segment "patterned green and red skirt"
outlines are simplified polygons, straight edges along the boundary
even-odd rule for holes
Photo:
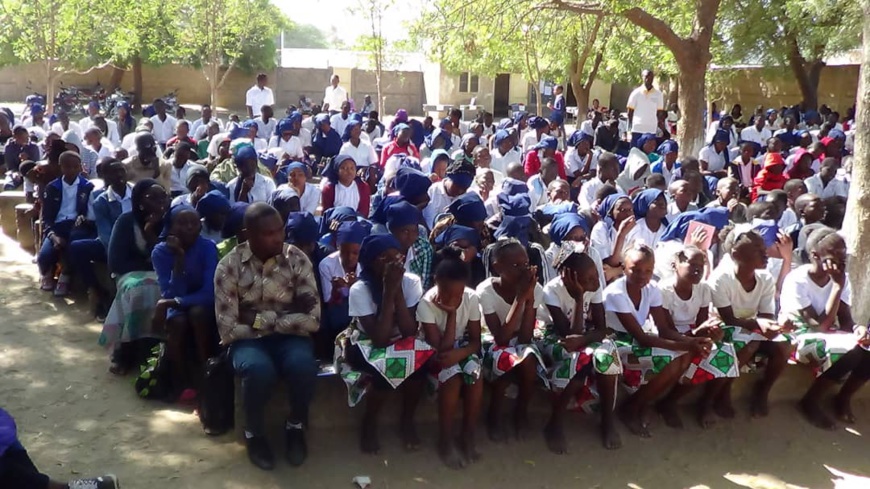
[[[415,372],[424,367],[430,358],[437,352],[423,340],[413,337],[403,338],[386,347],[375,347],[359,326],[358,320],[354,317],[350,327],[336,337],[336,346],[334,359],[335,367],[348,388],[348,404],[352,407],[358,404],[372,386],[374,371],[378,374],[394,389],[398,387]],[[366,370],[354,368],[348,360],[349,349],[353,347],[358,348],[364,360],[371,368]]]

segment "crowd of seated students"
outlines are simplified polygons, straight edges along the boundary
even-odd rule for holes
[[[552,452],[565,453],[564,413],[575,408],[598,413],[603,446],[612,450],[622,445],[616,418],[636,436],[649,437],[654,412],[673,428],[682,426],[676,403],[693,390],[702,390],[695,417],[704,428],[736,414],[730,395],[735,377],[762,364],[763,372],[751,393],[751,413],[767,416],[769,393],[790,359],[812,366],[818,376],[799,404],[811,423],[829,429],[835,423],[819,401],[843,379],[833,411],[838,421],[854,422],[850,399],[870,377],[870,335],[851,318],[846,246],[840,232],[849,185],[848,135],[830,122],[818,128],[819,114],[790,109],[759,114],[740,132],[731,114],[719,117],[699,155],[684,155],[668,133],[619,134],[619,118],[606,120],[597,111],[568,138],[551,137],[549,120],[520,112],[497,123],[463,123],[455,112],[435,125],[415,122],[402,110],[379,137],[377,112],[303,115],[292,109],[278,121],[266,105],[256,119],[222,125],[204,105],[202,120],[175,122],[157,100],[154,116],[133,127],[126,111],[104,141],[98,109],[84,129],[63,117],[35,144],[24,126],[11,127],[6,149],[7,189],[21,185],[38,208],[42,231],[37,259],[43,291],[65,296],[75,275],[88,289],[92,311],[104,324],[99,341],[110,351],[110,372],[123,376],[137,365],[137,345],[150,338],[165,342],[172,378],[169,401],[189,402],[199,396],[204,362],[225,347],[241,382],[248,456],[260,469],[274,468],[274,456],[265,436],[264,408],[276,380],[287,381],[292,410],[285,426],[287,462],[299,466],[307,455],[305,432],[319,361],[333,362],[347,386],[349,405],[365,404],[359,443],[365,453],[380,450],[378,420],[392,390],[401,392],[401,442],[409,451],[421,445],[413,419],[427,383],[438,391],[439,454],[446,465],[457,469],[479,459],[475,432],[485,383],[492,391],[485,415],[487,435],[497,443],[529,429],[529,404],[541,386],[554,394],[544,435]],[[509,393],[517,397],[509,412],[503,400]],[[88,135],[83,146],[75,128]],[[620,384],[629,394],[617,400]]]

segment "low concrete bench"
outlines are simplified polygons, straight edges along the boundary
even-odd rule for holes
[[[15,239],[17,235],[17,223],[16,206],[20,204],[26,203],[25,191],[6,191],[0,192],[0,227],[5,235]]]
[[[16,237],[19,244],[24,250],[36,254],[36,247],[35,225],[36,219],[34,204],[22,203],[15,206],[16,222]]]

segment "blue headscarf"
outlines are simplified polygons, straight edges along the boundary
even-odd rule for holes
[[[299,111],[298,110],[290,113],[286,119],[292,124],[290,125],[292,125],[298,122],[301,123],[303,119],[303,114]]]
[[[243,229],[245,212],[250,204],[246,202],[237,202],[231,205],[230,211],[222,230],[222,238],[227,239],[237,236],[239,232]]]
[[[276,190],[272,193],[270,201],[272,205],[276,207],[289,203],[291,199],[295,198],[297,199],[300,197],[294,188],[288,186],[283,188]]]
[[[347,206],[340,206],[328,209],[323,213],[320,224],[320,235],[322,236],[333,233],[336,231],[342,222],[351,221],[356,221],[359,216],[354,208]]]
[[[478,195],[474,192],[462,194],[447,207],[447,212],[453,216],[455,221],[459,224],[465,225],[486,220],[487,216],[487,212],[484,203]]]
[[[218,214],[229,213],[232,207],[229,201],[220,190],[212,190],[207,193],[196,203],[196,210],[202,218],[207,218]]]
[[[529,229],[534,221],[530,214],[516,216],[510,215],[504,216],[499,226],[493,234],[497,239],[506,238],[515,238],[526,248],[529,244]]]
[[[340,135],[331,126],[327,133],[323,132],[321,127],[323,123],[329,123],[329,116],[326,114],[319,114],[315,119],[315,130],[312,139],[312,145],[316,151],[319,157],[331,157],[338,154],[343,143]]]
[[[444,142],[443,150],[449,151],[452,146],[452,139],[450,133],[441,128],[435,128],[431,134],[425,137],[425,143],[427,147],[431,149],[437,139],[441,138]]]
[[[558,140],[554,137],[548,135],[544,135],[537,144],[532,147],[533,150],[538,150],[545,149],[556,150],[558,147]]]
[[[548,127],[549,123],[546,118],[541,117],[537,116],[533,116],[528,119],[527,123],[530,128],[535,129],[542,129]]]
[[[730,141],[730,131],[721,128],[716,131],[710,144],[712,146],[718,142],[724,142],[729,145]]]
[[[576,203],[568,201],[564,201],[559,203],[549,203],[539,209],[543,215],[551,218],[555,218],[561,214],[570,213],[577,213],[579,209]]]
[[[618,201],[622,199],[631,200],[625,193],[615,193],[607,196],[599,205],[597,210],[605,226],[609,230],[613,225],[614,221],[611,213]]]
[[[245,162],[250,160],[259,161],[257,153],[255,149],[251,146],[246,144],[236,149],[236,153],[233,157],[235,164],[238,167]]]
[[[497,126],[497,130],[504,130],[513,125],[513,123],[512,119],[508,118],[502,118]]]
[[[371,224],[366,221],[347,221],[340,224],[336,232],[336,242],[338,246],[344,243],[350,243],[361,244],[367,235],[371,234]]]
[[[349,160],[354,161],[351,156],[344,154],[337,154],[324,169],[322,175],[328,179],[333,185],[338,185],[339,179],[339,167],[345,162]]]
[[[132,115],[132,111],[129,102],[122,100],[117,104],[116,108],[124,108],[126,111],[126,115],[123,121],[122,121],[125,126],[131,128],[135,128],[135,120]],[[31,109],[31,114],[35,115],[33,107]]]
[[[388,220],[388,211],[391,206],[406,199],[400,195],[394,194],[392,195],[388,195],[381,199],[374,211],[371,215],[370,220],[375,223],[379,224],[386,225]]]
[[[651,141],[657,141],[655,134],[649,133],[643,133],[638,139],[635,147],[642,150],[647,141],[653,140]]]
[[[418,208],[406,201],[402,200],[392,204],[386,209],[386,222],[388,230],[393,230],[399,227],[411,225],[418,225],[423,221],[422,214]]]
[[[430,158],[430,165],[434,174],[435,163],[439,160],[443,158],[447,160],[447,164],[450,165],[450,154],[444,149],[437,149],[431,153]]]
[[[159,241],[165,241],[171,232],[171,227],[174,220],[180,213],[188,211],[197,212],[194,207],[186,203],[182,203],[170,208],[164,217],[164,225],[159,237]]]
[[[646,189],[635,195],[633,199],[633,210],[634,214],[637,219],[645,218],[648,210],[651,204],[660,197],[666,199],[664,190],[654,189]],[[667,219],[663,217],[661,221],[664,226],[668,224]]]
[[[504,216],[511,216],[515,217],[529,214],[529,210],[531,203],[530,196],[526,194],[508,195],[504,193],[500,193],[497,198],[498,204]]]
[[[766,248],[772,247],[777,241],[779,229],[775,221],[769,221],[758,219],[754,219],[752,223],[752,230],[759,234],[763,238]]]
[[[397,239],[391,234],[375,234],[368,236],[363,240],[359,255],[358,262],[361,268],[360,279],[368,288],[374,303],[378,308],[382,301],[383,289],[382,277],[375,275],[373,268],[374,263],[380,255],[391,249],[401,250],[401,246]]]
[[[409,130],[411,129],[409,125],[405,123],[400,123],[396,125],[395,125],[392,130],[390,134],[391,138],[391,140],[393,140],[397,138],[399,133],[406,129]]]
[[[481,245],[480,234],[476,229],[458,224],[454,224],[447,227],[436,239],[436,244],[446,246],[457,241],[464,240],[468,241],[473,246],[479,249]]]
[[[527,118],[528,114],[527,112],[523,111],[516,111],[513,115],[513,124],[517,126],[519,126],[522,121]],[[529,119],[526,124],[531,125]]]
[[[428,192],[432,182],[423,172],[410,166],[403,166],[399,168],[393,181],[393,187],[396,188],[401,196],[410,201],[415,201]]]
[[[831,129],[828,133],[828,137],[830,137],[834,139],[837,139],[843,142],[847,139],[846,134],[842,131],[838,129]]]
[[[276,126],[275,133],[276,136],[280,137],[284,132],[288,132],[292,131],[293,127],[293,123],[289,117],[287,117],[280,120]]]
[[[412,134],[410,140],[415,146],[419,148],[423,143],[426,136],[426,130],[421,122],[415,119],[409,119],[408,124],[412,130]]]
[[[438,128],[445,129],[446,126],[451,125],[452,125],[452,121],[449,117],[445,117],[440,120]]]
[[[351,119],[345,127],[342,137],[342,142],[346,142],[350,141],[351,137],[351,133],[353,129],[360,126],[362,122],[352,119]]]
[[[580,142],[585,141],[589,142],[590,146],[594,143],[594,136],[583,131],[578,129],[573,132],[567,141],[567,145],[572,147],[576,147]]]
[[[679,150],[679,146],[676,141],[672,140],[673,139],[668,139],[661,143],[657,149],[657,153],[663,156],[669,153],[677,153]]]
[[[318,237],[318,225],[314,216],[307,212],[291,212],[288,216],[287,222],[285,226],[285,242],[296,245],[316,242]]]
[[[501,143],[510,138],[510,134],[507,130],[503,129],[499,129],[494,136],[494,146],[497,148]]]
[[[588,236],[591,230],[589,222],[586,218],[575,213],[566,213],[558,216],[550,223],[549,234],[552,242],[559,247],[565,238],[574,228],[579,227],[583,229]]]
[[[662,242],[666,241],[677,240],[681,241],[685,239],[690,222],[694,221],[698,221],[712,226],[719,230],[728,225],[729,220],[727,207],[716,207],[714,208],[703,208],[697,211],[691,211],[680,214],[674,221],[668,224],[661,238]]]
[[[409,167],[419,171],[421,171],[420,161],[416,158],[405,153],[396,153],[389,157],[387,165],[393,165],[389,162],[397,159],[395,166],[399,169],[405,167]]]
[[[512,178],[508,177],[503,180],[502,187],[503,193],[509,195],[526,194],[529,192],[529,188],[526,183],[519,180]]]

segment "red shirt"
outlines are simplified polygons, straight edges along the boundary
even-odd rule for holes
[[[540,173],[541,163],[537,150],[532,150],[527,153],[524,162],[524,172],[527,177]],[[559,178],[567,180],[563,154],[557,150],[553,156],[558,164],[557,166]]]
[[[407,146],[403,147],[399,146],[395,140],[384,146],[381,153],[380,166],[381,168],[385,168],[386,161],[392,156],[396,154],[407,154],[415,158],[420,159],[420,155],[419,151],[413,143],[409,142]]]

